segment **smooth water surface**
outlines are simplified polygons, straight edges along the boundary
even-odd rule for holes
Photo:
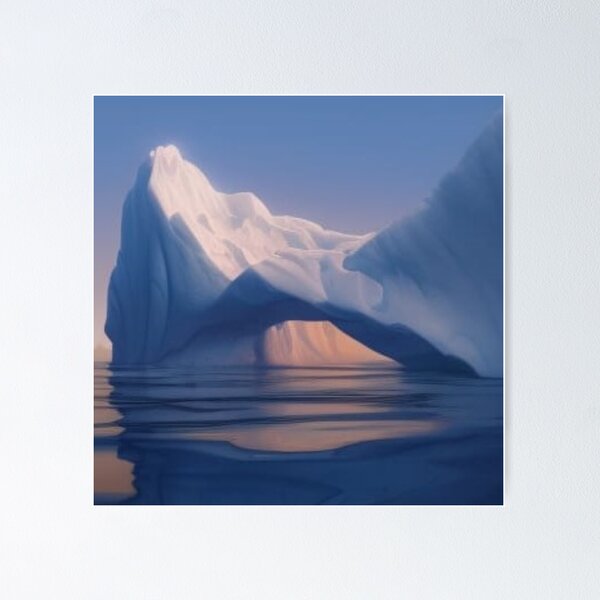
[[[310,368],[212,368],[205,371],[163,368],[117,369],[95,363],[95,504],[502,504],[503,494],[503,415],[502,380],[463,378],[432,374],[410,374],[390,365]]]

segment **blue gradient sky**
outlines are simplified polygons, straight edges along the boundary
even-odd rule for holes
[[[96,343],[108,343],[103,333],[108,278],[118,250],[121,206],[138,168],[153,147],[170,143],[177,145],[184,156],[202,169],[216,188],[224,192],[251,191],[260,197],[274,214],[293,214],[341,231],[362,233],[378,229],[400,217],[407,208],[430,194],[441,177],[456,164],[466,149],[502,106],[502,96],[413,97],[306,97],[96,97],[94,106],[95,324]]]

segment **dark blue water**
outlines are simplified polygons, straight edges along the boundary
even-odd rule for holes
[[[501,504],[503,499],[503,405],[502,380],[463,378],[431,374],[408,374],[392,366],[328,368],[232,368],[195,371],[176,369],[109,369],[105,363],[95,363],[95,503],[106,504]]]

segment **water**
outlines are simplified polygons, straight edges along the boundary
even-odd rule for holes
[[[502,380],[463,378],[432,374],[409,374],[389,365],[328,368],[231,368],[200,371],[161,368],[143,369],[109,369],[105,363],[95,363],[95,503],[100,504],[502,504],[503,492],[503,413]]]

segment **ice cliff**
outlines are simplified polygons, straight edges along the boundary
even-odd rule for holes
[[[503,233],[502,121],[499,117],[475,142],[456,169],[443,179],[431,197],[412,214],[376,234],[357,236],[334,232],[304,219],[273,215],[259,198],[250,193],[226,194],[216,191],[201,170],[183,159],[175,146],[158,147],[139,170],[137,179],[124,204],[120,249],[109,287],[106,331],[113,344],[113,362],[132,364],[313,364],[393,359],[409,369],[455,370],[489,376],[502,375]]]

